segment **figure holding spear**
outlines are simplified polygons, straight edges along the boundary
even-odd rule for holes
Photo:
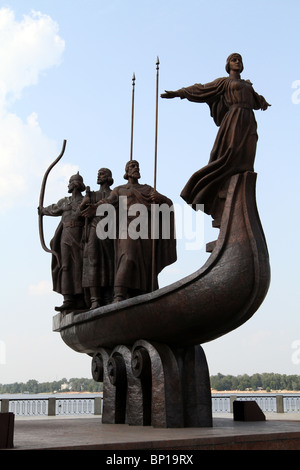
[[[176,261],[176,241],[174,237],[174,221],[171,216],[170,238],[166,239],[161,236],[162,231],[158,229],[158,236],[155,242],[155,251],[153,251],[153,238],[156,234],[151,227],[153,219],[153,205],[167,204],[170,208],[173,204],[169,198],[157,192],[156,188],[146,184],[140,184],[139,179],[141,178],[139,162],[132,159],[133,137],[133,117],[134,103],[132,103],[131,149],[130,160],[126,163],[124,179],[128,182],[113,189],[109,197],[91,205],[82,212],[84,216],[92,216],[100,204],[112,204],[116,210],[116,221],[120,221],[120,213],[127,220],[122,220],[122,226],[118,226],[116,232],[116,238],[114,243],[115,261],[114,302],[118,302],[135,296],[151,292],[158,288],[158,275],[164,267]],[[140,226],[133,234],[131,228]],[[155,167],[154,185],[156,186],[156,169]],[[157,74],[159,63],[157,61]],[[134,87],[133,95],[134,100]]]

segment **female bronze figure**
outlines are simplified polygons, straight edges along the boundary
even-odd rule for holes
[[[211,115],[219,129],[210,157],[209,163],[192,175],[180,194],[186,202],[193,205],[204,204],[204,211],[210,215],[214,198],[218,190],[228,177],[246,171],[253,171],[256,148],[258,138],[257,131],[257,125],[253,111],[258,109],[265,110],[270,106],[263,97],[255,92],[250,81],[241,79],[241,73],[243,69],[243,62],[240,54],[234,53],[228,57],[225,68],[230,76],[219,78],[207,84],[197,84],[174,91],[167,91],[160,97],[169,98],[179,97],[190,101],[209,104]]]

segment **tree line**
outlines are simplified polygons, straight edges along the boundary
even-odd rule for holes
[[[244,374],[236,376],[219,374],[210,377],[212,389],[218,391],[227,391],[231,390],[244,391],[248,390],[257,391],[264,390],[268,392],[275,390],[281,390],[300,391],[300,375],[289,375],[273,373],[258,373],[251,375]],[[103,384],[96,382],[92,379],[84,378],[72,378],[68,380],[64,378],[58,381],[40,383],[32,378],[25,383],[17,382],[10,384],[0,384],[0,394],[7,394],[28,393],[33,394],[44,393],[85,392],[90,392],[94,393],[103,391]]]
[[[0,384],[0,394],[4,394],[7,393],[11,394],[24,393],[36,394],[41,393],[62,393],[70,391],[73,392],[99,392],[103,390],[103,384],[96,382],[92,379],[84,378],[72,378],[68,380],[65,378],[57,381],[47,382],[43,382],[39,383],[37,380],[31,379],[24,383],[20,382],[16,382],[11,384]]]
[[[211,376],[211,388],[218,391],[234,390],[243,391],[250,390],[257,391],[264,390],[268,392],[275,390],[279,390],[300,391],[300,375],[290,375],[274,373],[257,373],[250,375],[245,374],[236,376],[226,375],[219,373],[217,375]]]

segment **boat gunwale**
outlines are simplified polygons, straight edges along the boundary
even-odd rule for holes
[[[225,247],[231,221],[231,216],[234,209],[234,202],[233,198],[237,198],[238,189],[238,185],[242,183],[245,173],[239,173],[231,177],[231,182],[234,182],[229,187],[225,203],[219,234],[214,249],[209,257],[201,268],[179,280],[169,285],[156,290],[156,291],[128,299],[92,310],[88,310],[79,312],[60,313],[53,317],[53,330],[58,332],[72,328],[84,323],[88,323],[129,310],[145,303],[149,304],[158,302],[165,297],[186,288],[190,285],[197,281],[212,270],[220,258]],[[246,172],[246,174],[252,174],[256,178],[256,173],[252,172]]]

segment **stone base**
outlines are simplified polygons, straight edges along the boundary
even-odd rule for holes
[[[150,426],[132,426],[121,424],[102,424],[100,417],[61,418],[59,417],[27,419],[16,419],[15,427],[14,450],[28,450],[32,449],[41,450],[101,450],[102,454],[97,454],[98,463],[105,463],[104,457],[122,455],[123,450],[128,455],[139,455],[139,452],[143,452],[142,459],[147,459],[147,454],[159,455],[164,453],[171,454],[193,455],[193,464],[203,464],[203,454],[198,450],[300,450],[300,421],[296,421],[297,413],[294,420],[267,420],[263,422],[235,422],[231,416],[223,418],[213,418],[213,428],[188,428],[172,429],[154,428]],[[247,453],[247,462],[251,454]],[[224,459],[224,452],[219,455]],[[232,454],[227,456],[232,460]],[[135,451],[130,454],[128,451]]]
[[[233,401],[233,415],[235,421],[265,421],[265,416],[261,409],[255,401]]]
[[[175,349],[163,344],[140,340],[135,343],[131,349],[123,345],[115,347],[113,351],[102,349],[92,358],[92,372],[94,380],[103,382],[103,413],[102,422],[108,424],[127,424],[139,426],[149,426],[165,428],[200,427],[212,427],[212,412],[210,382],[206,359],[202,347],[198,346],[179,349]]]
[[[4,413],[0,413],[0,449],[6,449],[13,448],[14,425],[14,414],[10,412],[2,412]]]

